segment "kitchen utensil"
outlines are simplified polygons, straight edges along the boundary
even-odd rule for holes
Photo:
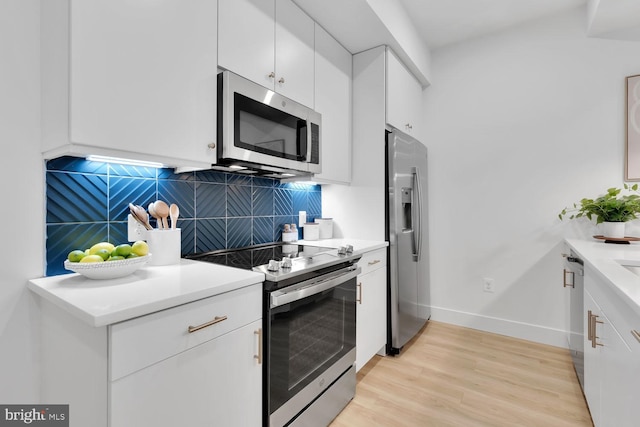
[[[170,211],[169,207],[163,200],[159,200],[154,203],[154,208],[156,215],[161,218],[162,224],[162,228],[169,229],[168,221],[167,218],[169,217]]]
[[[154,206],[154,202],[151,202],[148,206],[148,210],[150,215],[155,219],[156,219],[156,225],[158,229],[162,229],[163,227],[162,221],[160,217],[158,215],[156,211]]]
[[[169,206],[170,211],[171,227],[172,229],[176,229],[176,225],[179,215],[179,208],[177,204],[174,203]]]
[[[137,214],[139,217],[143,222],[148,231],[153,229],[149,222],[149,216],[145,209],[141,206],[139,205],[135,205]]]
[[[133,218],[137,221],[142,225],[148,230],[152,230],[153,229],[148,221],[148,216],[146,212],[142,207],[129,203],[130,212]]]

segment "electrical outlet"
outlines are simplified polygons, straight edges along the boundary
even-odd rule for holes
[[[128,239],[129,242],[134,242],[138,240],[146,240],[146,228],[133,218],[131,214],[128,214],[128,221],[127,225]]]
[[[484,278],[483,281],[483,290],[484,292],[493,293],[495,289],[494,279],[492,278]]]
[[[305,211],[299,211],[299,220],[298,224],[299,228],[304,227],[304,225],[307,221],[307,212]]]

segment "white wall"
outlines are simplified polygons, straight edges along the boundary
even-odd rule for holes
[[[621,185],[623,177],[625,76],[640,73],[640,43],[585,38],[585,10],[581,8],[486,37],[432,51],[432,86],[424,91],[425,131],[422,137],[430,152],[430,219],[433,320],[440,320],[558,345],[564,345],[566,291],[561,286],[563,237],[589,237],[598,231],[587,221],[560,222],[556,216],[562,208],[584,197],[598,196],[608,187]],[[482,292],[483,277],[495,278],[496,293]]]
[[[421,38],[410,17],[399,0],[366,0],[371,8],[378,16],[380,20],[392,35],[395,42],[391,46],[394,50],[403,60],[405,64],[424,86],[428,86],[431,80],[430,69],[430,51],[427,45]]]
[[[0,217],[0,402],[26,404],[39,402],[37,324],[39,317],[35,299],[26,288],[27,279],[42,276],[43,272],[44,225],[43,168],[40,152],[40,127],[39,16],[40,4],[38,0],[3,0],[0,4],[0,95],[0,145],[2,149],[2,163],[0,169],[0,198],[3,202]]]

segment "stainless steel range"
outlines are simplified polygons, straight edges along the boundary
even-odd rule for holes
[[[292,244],[278,243],[192,255],[188,258],[258,271],[265,274],[263,316],[265,358],[263,384],[264,426],[327,426],[355,395],[356,278],[360,271],[356,263],[362,255],[354,255],[350,246],[338,249]]]

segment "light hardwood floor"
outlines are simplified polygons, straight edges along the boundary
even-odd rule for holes
[[[407,344],[400,355],[395,357],[375,356],[358,374],[356,397],[332,423],[330,427],[475,426],[507,427],[524,426],[592,426],[590,415],[576,376],[568,350],[442,323],[430,321],[420,334]]]

